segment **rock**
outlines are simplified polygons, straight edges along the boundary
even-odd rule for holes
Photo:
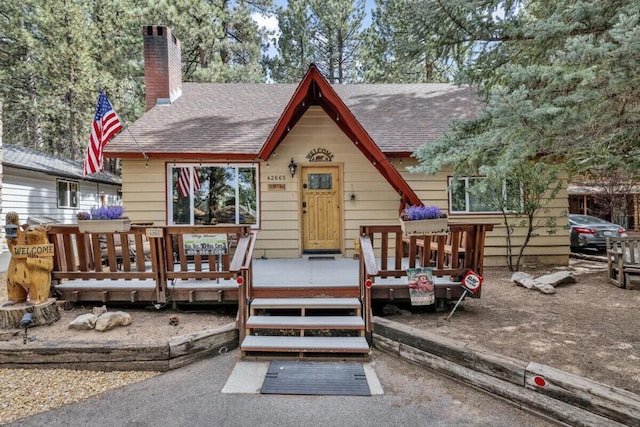
[[[513,282],[521,286],[525,287],[529,289],[535,287],[534,276],[525,272],[517,271],[512,274],[511,279]]]
[[[107,312],[107,308],[106,305],[102,305],[104,306],[97,307],[93,307],[92,312],[95,315],[99,317],[101,315]]]
[[[560,271],[551,274],[547,274],[539,277],[534,280],[538,283],[548,285],[555,287],[560,285],[572,283],[577,283],[573,273],[566,271]]]
[[[556,292],[554,287],[548,284],[538,283],[534,280],[535,284],[533,288],[545,294],[555,294]]]
[[[98,317],[92,313],[88,313],[79,316],[75,319],[69,324],[69,329],[80,330],[90,330],[95,328]]]
[[[95,327],[95,330],[100,331],[107,331],[114,328],[118,326],[126,326],[132,323],[131,317],[128,313],[120,311],[110,312],[105,313],[98,317]]]

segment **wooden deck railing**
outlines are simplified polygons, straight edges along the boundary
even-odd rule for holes
[[[127,233],[81,233],[76,225],[54,225],[48,231],[49,239],[54,245],[54,269],[52,273],[52,284],[56,292],[65,299],[76,302],[85,301],[120,302],[150,302],[156,304],[163,304],[171,302],[218,302],[237,301],[240,290],[237,279],[242,276],[243,287],[250,287],[252,278],[251,261],[256,235],[248,226],[175,226],[161,227],[133,226]],[[225,241],[225,250],[211,254],[202,254],[185,247],[186,235],[190,239],[200,235],[213,235]]]
[[[360,227],[360,248],[359,275],[360,295],[363,300],[366,331],[369,336],[371,332],[372,301],[377,300],[409,300],[409,292],[406,280],[406,269],[418,266],[431,267],[434,278],[436,305],[441,301],[448,301],[459,298],[464,292],[460,282],[466,273],[471,270],[481,275],[483,274],[484,249],[486,233],[493,229],[493,224],[463,224],[449,223],[450,232],[446,235],[428,236],[404,236],[399,225],[368,225]],[[479,291],[473,297],[480,297]]]

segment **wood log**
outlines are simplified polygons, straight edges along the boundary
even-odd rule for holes
[[[50,325],[61,318],[55,298],[50,298],[42,303],[36,304],[25,302],[9,305],[6,304],[0,305],[0,329],[21,329],[25,328],[20,323],[23,317],[27,313],[31,313],[33,317],[33,322],[27,326],[32,327],[43,325]]]
[[[530,362],[526,370],[526,387],[530,389],[587,410],[629,425],[640,425],[640,400],[638,395],[629,391],[593,381],[555,368],[534,362]]]
[[[169,360],[169,347],[167,343],[139,343],[112,341],[91,342],[77,341],[55,342],[37,340],[25,346],[16,347],[14,343],[0,343],[0,366],[13,363],[19,360],[23,363],[33,365],[54,363],[85,363],[145,361],[164,360]]]
[[[456,379],[462,382],[470,384],[491,394],[503,397],[524,409],[533,411],[569,425],[580,426],[617,426],[621,427],[626,424],[621,424],[600,414],[594,413],[542,394],[534,392],[524,387],[463,366],[427,352],[404,344],[400,344],[399,357],[406,360]],[[374,342],[377,348],[380,340],[376,339]]]

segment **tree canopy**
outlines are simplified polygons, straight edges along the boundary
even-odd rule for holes
[[[587,1],[568,0],[551,2],[544,0],[520,1],[496,1],[476,0],[465,2],[450,0],[408,1],[405,10],[413,16],[412,31],[431,36],[430,40],[421,47],[423,51],[456,65],[456,81],[475,85],[486,101],[486,106],[475,121],[457,123],[437,144],[422,147],[416,154],[421,164],[414,170],[432,173],[445,167],[453,167],[458,173],[485,172],[490,168],[508,170],[529,159],[550,164],[564,162],[571,172],[581,173],[597,165],[612,168],[637,168],[640,154],[640,66],[640,4],[629,0]]]
[[[640,3],[629,0],[376,0],[369,28],[363,28],[366,15],[364,0],[288,0],[287,7],[274,10],[272,0],[197,1],[95,0],[62,1],[55,4],[42,0],[6,0],[0,8],[0,98],[4,104],[4,142],[43,150],[78,160],[83,156],[96,101],[96,83],[105,89],[117,112],[130,124],[142,114],[144,89],[141,32],[142,24],[168,25],[183,44],[183,80],[227,82],[298,82],[312,61],[316,63],[332,83],[391,83],[448,81],[475,86],[485,105],[476,120],[455,123],[439,142],[422,147],[416,154],[420,164],[415,171],[432,173],[448,166],[461,173],[511,170],[523,160],[566,164],[571,172],[582,173],[596,165],[604,169],[637,169],[639,160],[640,112]],[[252,15],[273,12],[277,15],[281,33],[279,38],[258,26]],[[278,57],[267,60],[267,41],[276,41]]]
[[[116,111],[126,122],[131,123],[144,112],[144,84],[142,26],[148,24],[167,25],[181,41],[183,57],[183,79],[188,81],[263,82],[265,75],[262,59],[264,33],[251,17],[252,13],[271,9],[273,0],[245,0],[206,2],[184,0],[149,2],[145,0],[85,0],[52,2],[43,0],[6,0],[0,8],[0,98],[3,102],[4,142],[33,148],[75,160],[83,159],[95,110],[98,88],[105,90]]]

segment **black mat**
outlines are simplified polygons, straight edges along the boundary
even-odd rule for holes
[[[261,389],[261,394],[310,395],[338,395],[371,396],[370,391],[362,364],[349,362],[318,362],[296,361],[272,361],[270,365]]]
[[[333,256],[309,256],[309,261],[331,261],[335,260],[335,257]]]

